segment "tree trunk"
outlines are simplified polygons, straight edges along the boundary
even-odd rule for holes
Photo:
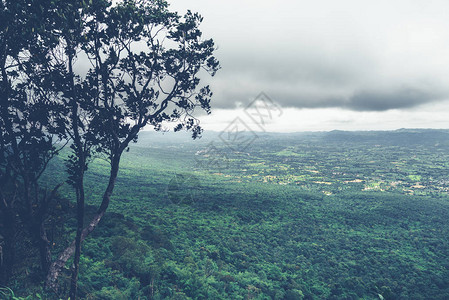
[[[75,255],[73,265],[74,265],[71,280],[69,296],[71,300],[76,300],[77,288],[77,284],[81,251],[81,237],[84,225],[84,207],[85,203],[84,186],[85,156],[83,141],[81,140],[79,118],[78,112],[79,106],[77,100],[77,95],[75,85],[73,67],[73,55],[71,51],[69,54],[69,62],[68,66],[69,70],[72,99],[71,97],[72,115],[72,128],[74,136],[75,153],[77,158],[75,169],[75,184],[77,204],[77,226],[75,242]],[[70,46],[69,42],[68,46]]]
[[[0,206],[2,212],[4,229],[4,244],[0,245],[1,249],[0,254],[0,285],[6,286],[12,274],[14,269],[15,257],[16,235],[16,223],[15,212],[10,206],[6,205],[6,200],[0,199],[2,203]]]
[[[108,185],[104,193],[101,205],[94,216],[86,227],[82,231],[80,240],[81,244],[87,236],[95,229],[104,215],[109,205],[111,196],[113,191],[118,173],[120,160],[121,152],[114,157],[111,163],[111,167]],[[57,280],[59,276],[61,271],[67,262],[70,258],[75,253],[76,243],[75,239],[59,256],[50,266],[47,276],[46,283],[45,285],[47,289],[57,292],[58,288]]]
[[[51,246],[47,236],[46,230],[44,226],[44,222],[42,221],[39,227],[39,249],[41,262],[41,266],[43,273],[43,274],[47,274],[51,261]]]
[[[25,208],[23,211],[19,211],[19,215],[28,232],[33,243],[38,250],[42,272],[42,274],[47,274],[49,266],[51,262],[51,253],[50,242],[48,239],[45,227],[45,219],[47,215],[48,205],[46,197],[40,199],[38,186],[36,181],[31,182],[28,178],[23,175],[24,181],[24,188]],[[39,208],[37,210],[33,208],[33,200],[34,199],[35,203],[39,203]],[[32,195],[30,186],[35,186],[35,193]],[[58,185],[52,193],[52,197],[55,190],[61,185]]]
[[[79,269],[79,265],[81,252],[81,240],[84,224],[84,213],[85,197],[84,193],[83,180],[84,172],[82,172],[79,185],[77,189],[78,189],[77,194],[77,232],[75,240],[75,251],[74,264],[73,271],[71,279],[71,283],[69,296],[71,300],[76,300],[77,290],[77,285]],[[85,160],[82,160],[83,165]]]

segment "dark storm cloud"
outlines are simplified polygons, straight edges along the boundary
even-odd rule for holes
[[[359,91],[348,97],[331,98],[302,98],[297,95],[285,95],[277,99],[280,105],[287,107],[306,108],[330,108],[335,107],[348,109],[356,111],[385,111],[393,109],[406,109],[433,102],[447,100],[447,95],[443,92],[431,92],[414,88],[399,88],[401,89],[383,90],[365,90]]]
[[[385,111],[391,109],[403,109],[415,107],[424,104],[440,100],[445,98],[444,95],[438,95],[435,93],[423,91],[415,89],[399,89],[401,90],[389,91],[362,91],[355,94],[351,97],[346,105],[347,108],[359,111]]]

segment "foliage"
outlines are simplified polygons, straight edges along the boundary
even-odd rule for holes
[[[37,293],[33,295],[30,295],[26,297],[19,297],[15,296],[14,292],[10,288],[4,287],[6,288],[1,288],[0,286],[0,297],[1,295],[2,299],[9,300],[40,300],[45,299],[40,295],[42,294]]]

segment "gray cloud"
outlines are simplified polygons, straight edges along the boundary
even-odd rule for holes
[[[264,91],[280,105],[284,107],[305,108],[343,108],[356,111],[384,111],[392,109],[406,109],[433,102],[449,100],[449,89],[437,83],[428,84],[433,80],[412,80],[407,84],[403,84],[404,77],[393,80],[370,80],[355,71],[337,68],[328,70],[317,67],[304,67],[292,61],[292,69],[287,76],[282,76],[283,72],[287,72],[282,66],[276,71],[270,71],[270,67],[260,67],[244,68],[247,72],[240,72],[236,69],[232,72],[225,72],[218,77],[216,81],[211,81],[215,94],[213,106],[217,108],[235,108],[237,104],[244,105],[250,102],[260,91]]]
[[[385,111],[391,109],[398,109],[409,108],[443,99],[445,95],[439,95],[435,93],[416,89],[405,88],[403,89],[388,91],[362,91],[355,94],[350,98],[346,106],[349,109],[361,111]]]
[[[442,0],[429,1],[383,0],[372,2],[353,0],[332,1],[320,0],[307,3],[290,0],[280,2],[272,0],[233,0],[211,3],[205,0],[194,0],[190,1],[172,0],[173,8],[182,11],[188,8],[202,13],[205,18],[203,29],[206,36],[214,38],[218,47],[217,55],[221,62],[223,69],[209,82],[214,92],[213,108],[232,108],[249,102],[263,90],[283,107],[306,108],[341,108],[356,111],[385,111],[393,109],[403,110],[434,102],[449,100],[449,40],[447,36],[449,20],[444,12],[449,9],[449,2]]]

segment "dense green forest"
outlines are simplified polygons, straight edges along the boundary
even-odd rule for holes
[[[81,299],[449,299],[449,195],[449,130],[398,130],[389,132],[334,132],[282,134],[258,134],[258,138],[242,152],[233,152],[213,133],[206,133],[200,141],[192,141],[183,134],[142,132],[138,142],[124,156],[110,208],[98,227],[84,242],[80,264],[79,295]],[[63,247],[74,238],[76,225],[73,191],[68,184],[60,188],[55,207],[47,221],[53,248]],[[40,262],[25,238],[19,252],[19,265],[9,286],[16,296],[45,295],[38,275]],[[94,206],[101,201],[101,193],[107,183],[106,171],[109,164],[100,158],[91,163],[86,174],[86,198],[89,214],[94,214]],[[41,183],[50,187],[65,180],[64,160],[68,152],[63,151],[48,167]],[[214,157],[205,150],[212,141],[224,156]],[[70,270],[66,269],[61,280],[62,292],[69,287]],[[12,300],[11,291],[2,289],[2,297]]]

